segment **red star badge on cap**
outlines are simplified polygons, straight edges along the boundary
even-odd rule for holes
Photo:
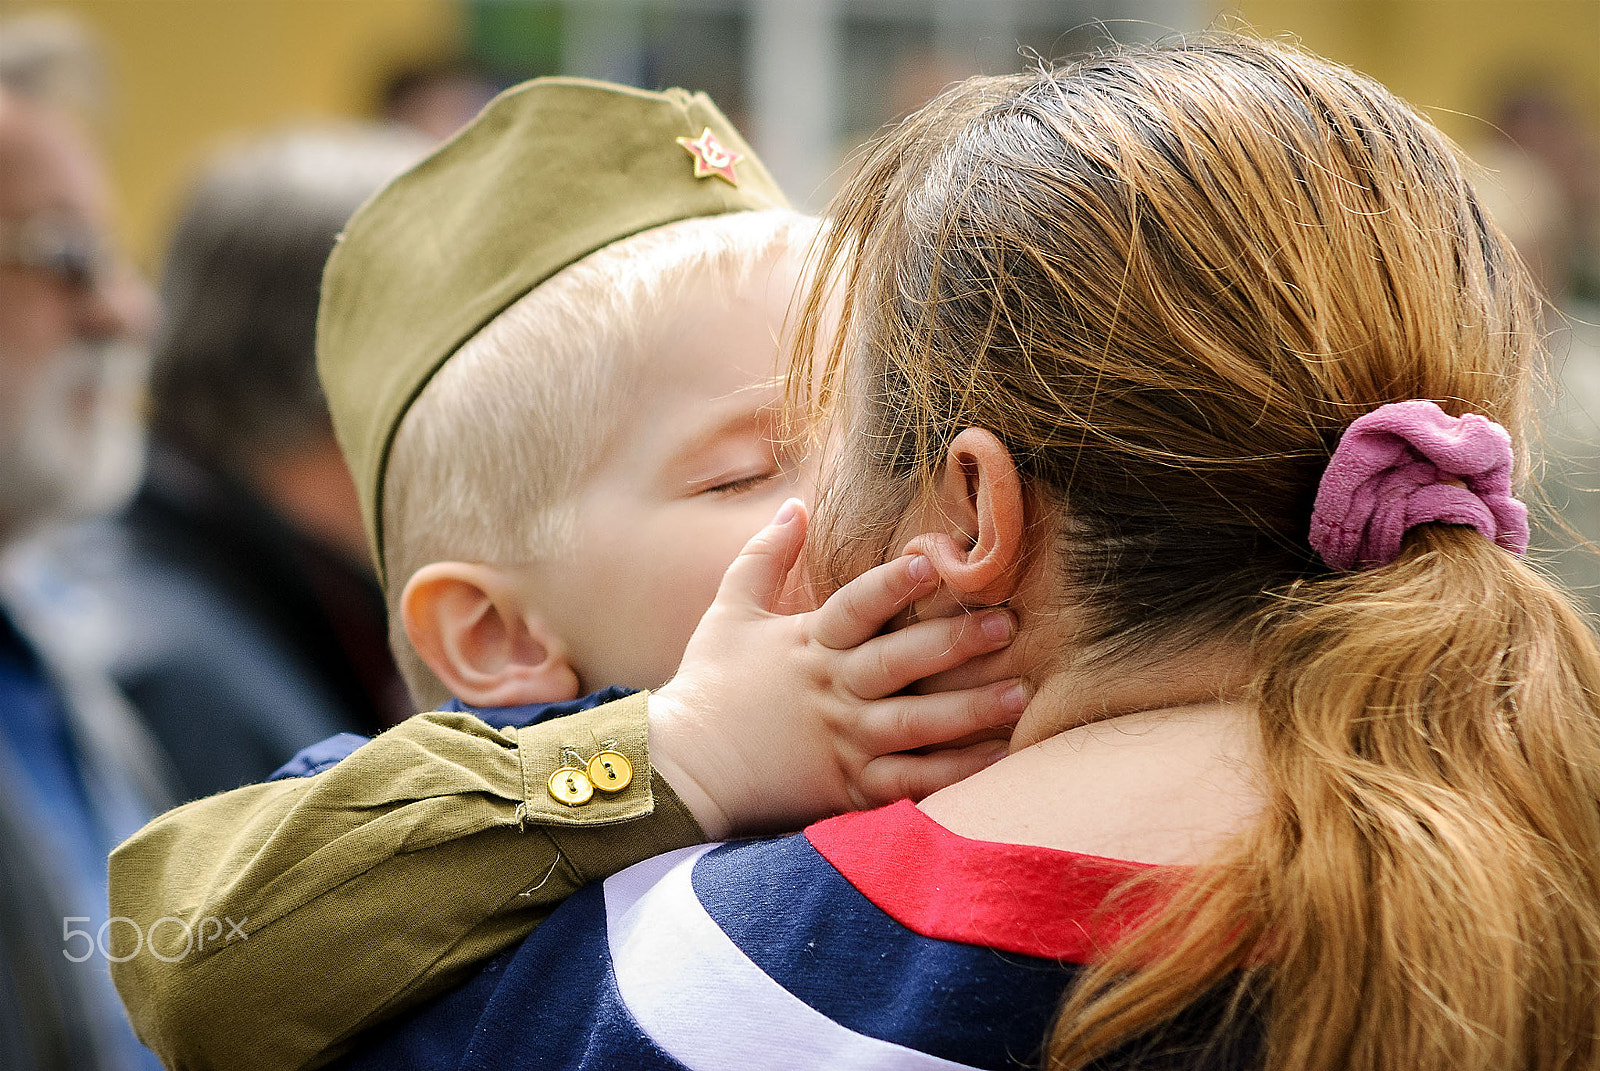
[[[694,174],[696,178],[706,178],[715,175],[737,188],[738,179],[733,166],[744,158],[744,154],[731,151],[722,145],[708,126],[698,138],[677,137],[676,141],[694,158]]]

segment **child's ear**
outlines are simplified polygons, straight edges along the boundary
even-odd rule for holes
[[[436,562],[419,569],[406,584],[400,599],[401,620],[414,650],[457,698],[474,707],[511,706],[569,700],[578,697],[579,682],[562,641],[524,601],[514,580],[504,569],[476,563]]]
[[[966,427],[952,440],[935,485],[935,497],[924,514],[930,529],[910,540],[905,551],[925,554],[939,574],[947,599],[963,606],[1003,604],[1014,595],[1021,580],[1026,524],[1024,499],[1020,476],[1008,449],[990,430]],[[924,617],[957,610],[958,606],[924,608]]]

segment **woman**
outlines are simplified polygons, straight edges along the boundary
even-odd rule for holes
[[[843,279],[843,328],[826,368],[792,377],[843,423],[814,568],[839,582],[907,548],[927,555],[943,582],[919,616],[1003,603],[1018,616],[1020,669],[1037,688],[1005,760],[923,802],[826,821],[800,837],[663,856],[577,896],[516,951],[355,1059],[387,1067],[401,1055],[475,1067],[986,1066],[1490,1069],[1600,1068],[1600,663],[1594,641],[1566,598],[1524,562],[1526,513],[1509,492],[1538,336],[1535,294],[1439,132],[1378,86],[1346,70],[1278,45],[1229,40],[1129,50],[1049,72],[966,82],[881,139],[839,200],[821,278]],[[805,308],[813,338],[828,300],[822,287]]]
[[[979,81],[956,89],[886,138],[841,198],[829,258],[848,264],[848,361],[838,351],[823,390],[846,397],[849,449],[830,510],[839,577],[916,531],[960,602],[1008,601],[1037,640],[1037,695],[1001,764],[924,802],[929,815],[957,833],[1160,863],[1203,864],[1174,904],[1074,988],[1049,1045],[1053,1064],[1076,1067],[1221,985],[1262,1013],[1267,1064],[1287,1068],[1593,1067],[1600,1063],[1600,810],[1596,647],[1566,598],[1511,552],[1526,545],[1525,515],[1508,495],[1509,440],[1520,444],[1538,329],[1526,274],[1478,205],[1445,139],[1373,82],[1283,47],[1238,41],[1112,55],[1051,74]]]

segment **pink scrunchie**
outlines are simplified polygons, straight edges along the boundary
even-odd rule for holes
[[[1512,450],[1509,433],[1499,424],[1475,413],[1453,418],[1431,401],[1418,399],[1384,405],[1354,421],[1343,435],[1320,482],[1311,520],[1309,543],[1330,567],[1345,571],[1390,563],[1398,556],[1405,533],[1417,525],[1433,522],[1471,526],[1506,550],[1522,555],[1529,542],[1527,507],[1511,495]]]

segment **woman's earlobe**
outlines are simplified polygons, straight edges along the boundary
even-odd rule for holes
[[[579,681],[562,641],[538,615],[523,605],[515,584],[499,568],[475,563],[441,562],[426,566],[411,577],[400,595],[401,622],[415,651],[454,696],[475,707],[513,706],[569,700],[579,696]]]
[[[1021,582],[1026,526],[1026,514],[1021,478],[1009,451],[993,432],[980,428],[966,428],[952,440],[936,484],[935,500],[927,513],[939,526],[912,539],[905,550],[927,555],[951,595],[963,605],[995,605],[1009,600]]]

